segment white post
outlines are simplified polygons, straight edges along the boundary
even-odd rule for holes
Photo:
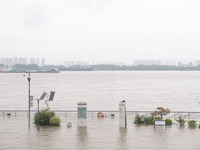
[[[124,100],[120,102],[119,105],[119,127],[125,127],[126,129],[127,125],[126,110],[125,100]]]
[[[78,102],[77,105],[77,126],[85,126],[86,128],[87,124],[87,103],[85,102]]]

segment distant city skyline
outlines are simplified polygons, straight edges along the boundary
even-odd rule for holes
[[[118,0],[78,0],[74,1],[58,0],[60,1],[46,0],[42,1],[34,0],[25,1],[21,0],[2,0],[0,3],[0,16],[1,20],[0,29],[0,47],[1,57],[22,57],[45,58],[48,64],[61,64],[65,61],[71,60],[93,62],[106,62],[110,61],[119,62],[132,63],[135,59],[146,60],[198,60],[200,56],[200,8],[200,0],[194,0],[190,1],[186,0],[170,0],[166,1],[154,0],[135,1],[129,0],[122,1]]]
[[[39,66],[45,66],[45,58],[36,58],[30,57],[32,58],[21,57],[17,58],[19,57],[7,57],[3,58],[0,58],[0,64],[2,64],[8,66],[14,66],[16,64],[25,64],[23,65],[31,64],[35,64]]]
[[[111,65],[116,65],[120,66],[127,65],[132,65],[136,66],[141,65],[148,65],[146,66],[155,65],[164,65],[186,67],[192,66],[196,66],[200,65],[200,59],[198,60],[148,60],[150,59],[144,60],[136,59],[129,63],[125,62],[107,61],[102,61],[94,62],[84,61],[78,60],[80,61],[71,60],[67,60],[57,64],[55,63],[48,63],[45,58],[38,58],[29,57],[31,58],[21,57],[7,57],[3,58],[0,58],[0,64],[2,64],[8,66],[13,66],[16,64],[23,64],[27,65],[28,64],[37,64],[38,66],[53,65],[62,65],[66,67],[72,66],[75,65],[87,66],[88,65],[96,65],[100,64]]]

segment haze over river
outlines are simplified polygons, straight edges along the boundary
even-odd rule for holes
[[[56,91],[54,101],[50,103],[51,109],[68,110],[77,110],[77,102],[84,101],[88,103],[88,110],[118,110],[120,100],[126,100],[127,110],[133,111],[142,110],[154,111],[156,107],[160,106],[171,109],[173,111],[200,111],[200,72],[162,71],[119,71],[102,72],[63,72],[56,74],[45,73],[41,74],[35,73],[31,73],[31,93],[37,100],[44,91]],[[87,128],[83,128],[77,127],[77,120],[76,113],[65,117],[61,117],[62,121],[60,127],[49,127],[45,126],[41,127],[39,133],[33,121],[33,117],[31,117],[31,128],[28,130],[28,119],[26,115],[20,116],[3,117],[1,113],[0,122],[0,149],[3,150],[58,150],[77,150],[131,150],[135,149],[144,150],[173,150],[182,149],[186,150],[190,149],[195,150],[200,149],[200,132],[199,128],[192,129],[187,126],[180,128],[176,123],[169,127],[156,127],[144,125],[140,126],[133,124],[134,116],[128,115],[128,125],[127,129],[119,128],[118,124],[119,120],[117,115],[113,118],[107,116],[104,118],[99,118],[88,115],[87,124]],[[0,73],[0,109],[28,109],[28,84],[27,77],[23,77],[24,74]],[[66,128],[67,122],[72,122],[72,128]],[[30,109],[37,109],[36,104]],[[41,102],[41,108],[46,106]]]

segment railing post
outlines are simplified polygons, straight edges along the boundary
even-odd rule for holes
[[[15,118],[16,116],[16,110],[15,112]]]
[[[3,119],[4,117],[4,110],[3,112]]]

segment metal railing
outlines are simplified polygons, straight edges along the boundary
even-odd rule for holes
[[[166,116],[164,116],[164,118],[168,118],[175,119],[180,115],[182,115],[187,119],[199,119],[200,121],[200,112],[176,111],[171,111],[171,113]],[[0,117],[28,117],[28,110],[0,110]],[[103,110],[89,110],[87,111],[88,117],[96,117],[98,112],[103,112],[105,116],[106,117],[112,116],[110,115],[113,114],[118,117],[119,111]],[[56,114],[57,116],[62,117],[72,117],[77,115],[77,110],[53,110]],[[153,111],[126,111],[127,113],[127,117],[132,117],[134,118],[136,114],[140,114],[146,116],[150,116]],[[31,110],[31,115],[33,116],[37,111],[38,110]]]

